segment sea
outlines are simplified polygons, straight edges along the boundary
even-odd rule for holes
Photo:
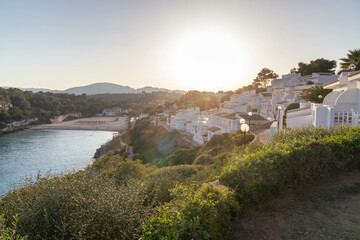
[[[13,189],[13,187],[19,187],[23,185],[25,178],[30,178],[35,179],[38,174],[41,176],[52,175],[57,175],[83,169],[88,165],[92,163],[95,150],[112,138],[114,132],[104,131],[72,130],[26,130],[9,134],[0,135],[0,196],[4,196],[6,192]]]

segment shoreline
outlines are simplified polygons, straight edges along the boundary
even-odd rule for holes
[[[69,121],[65,121],[60,123],[44,124],[29,126],[28,130],[84,130],[107,131],[118,131],[126,130],[128,127],[127,121],[127,117],[91,117],[89,118],[82,118]]]

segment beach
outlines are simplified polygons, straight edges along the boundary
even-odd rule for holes
[[[44,124],[32,126],[31,125],[30,129],[38,130],[47,129],[72,130],[93,130],[112,131],[116,131],[125,130],[128,128],[127,117],[93,117],[89,118],[83,118],[69,121],[65,121],[60,123]]]

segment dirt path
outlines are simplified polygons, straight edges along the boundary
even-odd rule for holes
[[[133,148],[134,150],[134,146],[128,146],[128,150],[129,154],[127,158],[129,159],[133,159],[134,155]]]
[[[258,136],[258,139],[260,143],[265,145],[269,144],[270,140],[270,129],[260,129],[252,131],[252,133]]]
[[[228,239],[248,240],[253,239],[275,240],[280,239],[297,239],[301,240],[320,239],[360,239],[360,172],[353,172],[351,173],[344,173],[340,176],[329,179],[303,187],[271,202],[243,212],[235,223],[232,231]]]

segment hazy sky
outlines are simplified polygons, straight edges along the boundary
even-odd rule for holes
[[[0,0],[0,86],[33,87],[60,89],[100,82],[110,82],[137,88],[145,86],[163,87],[173,89],[225,90],[238,88],[251,83],[257,72],[263,67],[271,68],[279,74],[285,74],[300,61],[308,62],[317,58],[338,59],[345,56],[348,50],[360,47],[360,0],[291,0],[211,1],[131,0],[127,1],[87,0],[37,1]]]

